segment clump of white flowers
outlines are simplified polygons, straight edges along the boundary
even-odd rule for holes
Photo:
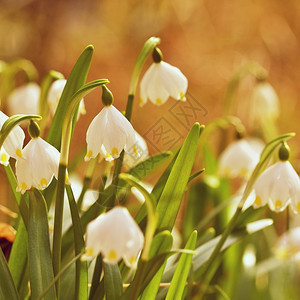
[[[161,52],[158,48],[154,48],[153,53],[153,58],[154,62],[145,73],[141,81],[140,92],[141,92],[140,103],[141,106],[145,104],[149,97],[150,101],[157,105],[161,105],[165,103],[169,97],[171,97],[178,100],[185,101],[186,99],[185,95],[187,90],[188,84],[187,78],[183,74],[178,68],[171,65],[163,61]]]
[[[142,232],[126,208],[117,206],[106,213],[101,214],[100,216],[88,224],[86,232],[86,252],[82,259],[90,260],[94,258],[101,253],[102,253],[105,262],[111,264],[116,264],[122,257],[127,266],[132,267],[136,265],[137,258],[143,247],[144,243],[144,237]]]

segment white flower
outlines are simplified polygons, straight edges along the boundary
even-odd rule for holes
[[[245,139],[241,139],[232,143],[221,153],[219,163],[219,173],[221,176],[236,177],[240,176],[245,178],[249,177],[251,173],[254,169],[259,160],[260,153],[255,151]]]
[[[271,210],[278,212],[283,211],[289,203],[295,213],[300,212],[300,181],[299,177],[293,168],[291,164],[287,161],[278,161],[278,162],[266,169],[260,176],[254,184],[254,188],[256,196],[255,200],[253,204],[254,208],[257,208],[265,205],[268,203]]]
[[[140,105],[144,105],[147,101],[148,97],[154,104],[160,105],[164,104],[168,100],[169,96],[178,100],[186,101],[185,95],[187,90],[188,82],[186,77],[182,73],[179,69],[163,61],[162,61],[158,63],[153,63],[147,71],[141,81],[141,85],[140,89],[141,93]]]
[[[58,174],[58,170],[60,154],[58,150],[39,137],[35,138],[32,138],[28,144],[24,147],[23,152],[23,158],[17,159],[16,164],[16,174],[18,186],[17,187],[17,192],[21,191],[22,194],[33,187],[42,190],[47,187],[50,183],[53,177],[57,178]]]
[[[12,157],[16,159],[22,157],[22,150],[25,137],[25,135],[23,131],[20,126],[15,126],[17,127],[14,127],[5,140],[3,144],[3,147],[8,154]],[[0,112],[0,129],[1,129],[3,125],[8,118],[1,110]]]
[[[105,106],[101,111],[92,121],[87,131],[86,139],[87,143],[87,153],[85,157],[85,161],[96,157],[100,153],[109,161],[119,157],[120,154],[123,149],[128,153],[131,149],[134,153],[138,154],[136,146],[136,137],[135,132],[132,126],[122,113],[117,110],[113,105]]]
[[[49,89],[48,95],[47,98],[47,102],[50,109],[51,114],[54,115],[59,101],[61,96],[67,80],[65,79],[61,79],[53,82]],[[85,114],[86,112],[84,103],[83,98],[80,102],[79,109],[79,113],[81,114]]]
[[[279,100],[277,95],[274,89],[269,83],[264,81],[265,82],[260,82],[255,86],[253,91],[252,98],[253,113],[254,121],[268,120],[272,119],[273,120],[277,119],[279,115]]]
[[[143,234],[139,227],[131,216],[126,208],[122,207],[115,207],[108,212],[103,214],[88,224],[86,234],[86,252],[83,258],[89,260],[102,253],[106,263],[115,264],[122,258],[124,259],[126,265],[130,267],[135,266],[138,255],[142,249],[144,242]]]
[[[39,104],[40,92],[40,88],[38,84],[31,82],[33,83],[28,83],[15,89],[9,96],[7,100],[8,109],[9,115],[22,114],[38,114],[39,112]]]
[[[128,153],[125,153],[123,162],[126,167],[131,168],[135,166],[139,163],[143,161],[147,158],[148,158],[149,153],[146,141],[145,142],[144,138],[135,131],[136,137],[136,141],[129,149]]]

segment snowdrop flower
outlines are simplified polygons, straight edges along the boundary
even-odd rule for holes
[[[122,257],[127,266],[131,267],[136,265],[137,258],[144,244],[144,238],[142,232],[131,216],[126,208],[122,207],[114,207],[114,208],[100,216],[88,224],[86,232],[86,252],[82,259],[91,260],[102,252],[105,262],[111,264],[116,264]]]
[[[6,153],[10,156],[16,159],[22,157],[22,150],[25,137],[25,135],[23,131],[20,126],[15,126],[17,127],[14,127],[5,140],[3,144],[3,149],[4,147],[5,152],[3,152],[3,161],[6,161],[5,157],[5,153]],[[7,114],[6,116],[1,110],[0,112],[0,129],[1,129],[3,125],[8,118]],[[7,160],[7,162],[9,158],[8,156]],[[1,157],[1,162],[2,160],[2,156]]]
[[[239,177],[248,178],[255,167],[259,160],[260,153],[255,151],[245,139],[241,139],[232,143],[221,153],[219,163],[219,173],[221,176],[225,176],[233,178],[234,177]]]
[[[299,177],[288,160],[289,153],[288,155],[287,145],[283,145],[280,149],[279,154],[280,161],[271,166],[264,171],[257,180],[254,185],[254,188],[256,196],[255,200],[253,204],[254,208],[257,208],[268,204],[271,210],[278,212],[282,211],[286,208],[288,204],[291,204],[292,210],[296,213],[300,212],[300,181]]]
[[[9,95],[7,102],[9,115],[22,114],[38,114],[39,112],[40,87],[35,83],[31,82],[17,88]]]
[[[150,67],[145,73],[141,81],[141,94],[140,105],[142,106],[146,103],[148,98],[155,104],[160,105],[164,104],[169,97],[179,100],[186,101],[185,95],[187,90],[188,82],[186,77],[182,73],[179,69],[163,61],[162,60],[162,55],[159,49],[155,48],[153,52],[153,57],[154,63]]]
[[[18,185],[16,190],[23,194],[32,187],[42,190],[46,188],[50,183],[53,177],[57,178],[58,174],[58,170],[60,154],[58,150],[54,147],[39,137],[39,130],[36,124],[31,120],[29,127],[29,132],[32,138],[28,144],[24,147],[23,152],[23,157],[18,159],[17,159],[15,167],[16,167],[16,173],[17,181]]]
[[[279,100],[277,95],[275,91],[271,85],[267,81],[263,81],[258,83],[254,88],[252,95],[253,114],[255,121],[260,121],[261,119],[274,120],[278,118],[279,114]]]
[[[126,167],[131,168],[135,166],[139,163],[145,160],[149,155],[147,144],[143,137],[140,135],[135,131],[136,138],[136,142],[130,147],[128,153],[125,153],[123,162]]]
[[[61,96],[67,80],[65,79],[61,79],[53,82],[49,89],[47,100],[48,105],[50,109],[51,114],[54,115],[59,101]],[[84,103],[83,99],[82,99],[79,106],[79,113],[81,114],[85,114],[86,112]]]
[[[87,153],[85,157],[85,162],[96,157],[100,153],[108,162],[118,157],[123,149],[127,152],[133,151],[134,153],[138,155],[138,151],[136,145],[136,134],[131,124],[122,113],[117,110],[112,104],[112,94],[104,85],[102,100],[105,106],[97,116],[92,121],[87,131],[86,137],[87,145]]]

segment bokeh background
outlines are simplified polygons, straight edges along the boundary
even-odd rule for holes
[[[127,0],[76,1],[0,0],[0,59],[9,63],[19,58],[26,58],[33,62],[39,73],[38,84],[49,70],[57,70],[67,77],[79,55],[87,45],[93,44],[95,49],[88,80],[107,78],[112,82],[108,85],[115,97],[115,106],[121,110],[125,109],[131,74],[136,59],[145,41],[151,36],[161,37],[160,47],[167,62],[180,68],[189,80],[188,99],[192,97],[203,109],[203,114],[198,115],[197,121],[206,124],[222,114],[225,93],[228,83],[237,69],[250,61],[256,61],[269,72],[268,80],[278,93],[281,103],[281,114],[278,125],[279,133],[300,132],[299,116],[300,62],[299,58],[300,14],[300,1],[248,0],[241,1],[197,0],[159,0],[149,1]],[[143,137],[162,116],[179,132],[179,136],[183,139],[188,131],[186,124],[181,124],[170,112],[176,100],[171,99],[161,107],[148,103],[142,108],[138,104],[139,88],[133,111],[132,124]],[[85,133],[90,122],[102,106],[99,92],[93,92],[86,99],[87,114],[80,117],[71,151],[71,157],[76,151],[76,145],[85,143]],[[235,114],[247,121],[247,106],[254,83],[250,75],[240,86],[235,98]],[[298,157],[297,136],[291,143],[294,157]],[[154,153],[158,150],[149,144],[150,153]],[[150,57],[145,64],[144,72],[151,62]]]

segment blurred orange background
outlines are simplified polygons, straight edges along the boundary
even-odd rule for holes
[[[268,80],[276,90],[281,101],[281,117],[278,125],[280,133],[299,132],[300,126],[299,122],[300,56],[299,42],[300,30],[300,1],[248,0],[241,1],[197,0],[165,0],[143,1],[133,0],[121,1],[113,0],[91,1],[67,1],[2,0],[0,6],[0,59],[9,62],[21,57],[31,60],[39,72],[39,83],[48,70],[57,70],[67,77],[79,55],[87,45],[93,44],[95,48],[88,80],[107,78],[112,82],[108,85],[115,97],[115,105],[120,111],[125,109],[131,74],[136,59],[145,41],[151,36],[157,36],[161,38],[160,48],[163,52],[165,61],[180,68],[189,80],[189,92],[205,110],[198,121],[205,124],[221,114],[224,95],[227,85],[235,70],[249,61],[256,61],[269,72]],[[187,127],[178,123],[170,111],[176,100],[170,99],[161,108],[148,103],[141,109],[138,104],[139,88],[133,111],[132,124],[141,135],[145,135],[162,116],[185,138],[188,131]],[[100,93],[96,91],[90,94],[86,99],[87,114],[81,117],[76,129],[76,141],[72,145],[71,154],[76,150],[74,144],[78,142],[85,144],[85,133],[90,122],[102,107]],[[246,80],[236,97],[237,113],[239,117],[240,106],[248,100],[253,84],[251,80]],[[299,152],[296,137],[291,143],[295,157]],[[146,62],[143,73],[152,61],[150,57]],[[150,144],[150,154],[158,151]]]

